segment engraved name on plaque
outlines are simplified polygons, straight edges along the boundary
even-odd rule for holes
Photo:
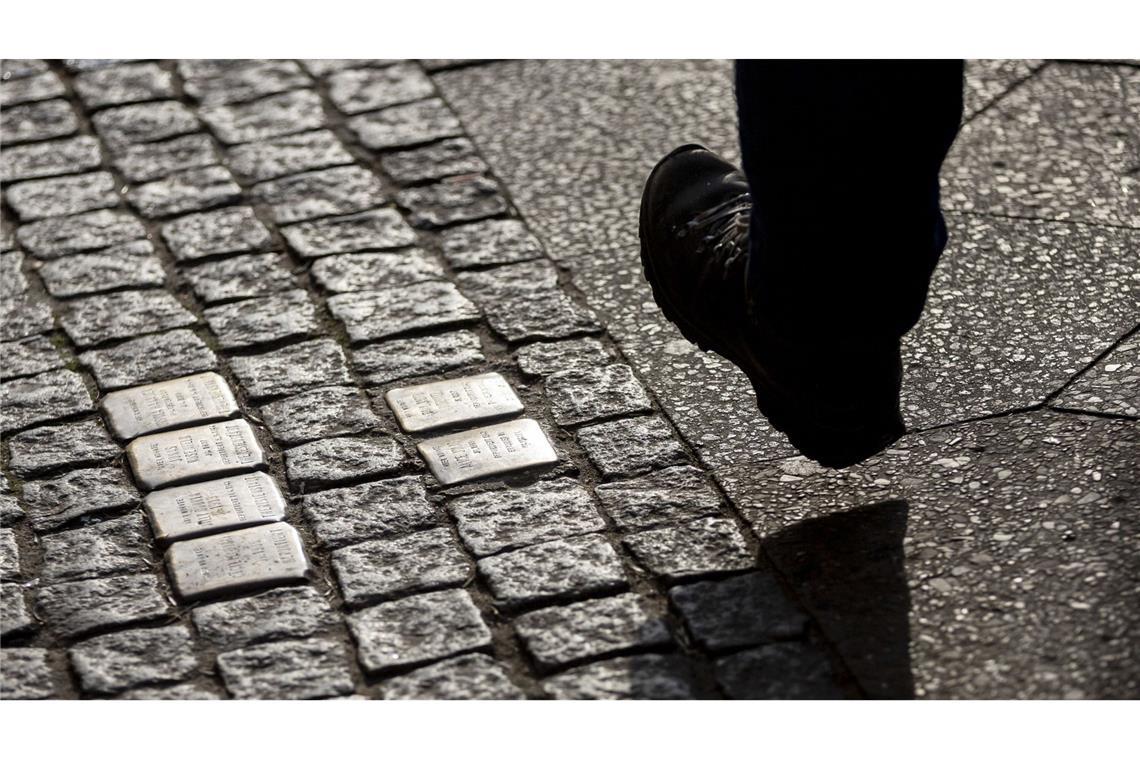
[[[393,389],[384,395],[404,432],[420,432],[458,423],[489,419],[519,412],[524,406],[505,379],[498,373],[487,373],[469,377],[458,378]]]
[[[128,460],[139,482],[148,490],[168,485],[174,485],[205,478],[234,474],[254,469],[264,464],[264,454],[249,423],[242,418],[205,425],[154,434],[135,439],[126,449]]]
[[[285,516],[285,501],[274,479],[264,472],[255,472],[190,485],[174,487],[151,492],[144,498],[144,507],[150,519],[156,539],[166,542],[191,538],[240,527],[246,527],[283,520]]]
[[[556,462],[558,457],[545,433],[534,419],[519,419],[422,441],[416,446],[432,473],[442,484],[449,485],[489,476]]]
[[[273,523],[234,531],[176,542],[166,550],[166,560],[175,590],[183,601],[192,601],[218,593],[256,589],[305,579],[310,568],[298,532],[286,523]]]
[[[238,403],[223,377],[213,372],[206,372],[176,379],[112,392],[105,396],[101,404],[110,428],[120,441],[193,423],[201,423],[232,417],[238,410]]]

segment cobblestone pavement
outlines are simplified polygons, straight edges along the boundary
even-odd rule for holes
[[[943,174],[954,239],[936,275],[925,318],[907,340],[909,436],[862,466],[831,472],[801,458],[759,418],[745,379],[724,361],[698,352],[658,315],[637,265],[635,212],[643,179],[657,157],[694,138],[735,155],[730,69],[725,62],[481,61],[15,61],[3,63],[3,239],[2,658],[4,698],[598,698],[1119,697],[1140,694],[1137,447],[1140,110],[1140,70],[1135,63],[972,62],[968,68],[966,125]],[[232,456],[267,474],[216,480],[219,495],[245,488],[267,524],[219,534],[236,558],[278,553],[270,589],[209,591],[191,571],[205,549],[162,520],[185,506],[160,464],[165,438],[139,446],[123,389],[215,371],[222,382],[184,393],[230,417],[196,466]],[[556,464],[448,487],[426,470],[415,446],[435,433],[404,433],[384,398],[395,387],[497,371],[555,447]]]

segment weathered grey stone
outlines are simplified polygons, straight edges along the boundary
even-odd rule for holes
[[[123,440],[192,423],[202,423],[227,418],[237,413],[239,409],[235,398],[224,378],[215,372],[197,374],[109,393],[101,400],[100,405],[111,429],[118,439]]]
[[[0,700],[26,700],[51,698],[55,693],[51,671],[48,661],[48,650],[40,648],[4,647],[0,654],[3,676],[0,680]]]
[[[147,573],[61,583],[41,588],[36,593],[35,612],[58,637],[71,638],[112,626],[143,623],[163,618],[172,611],[154,575]]]
[[[401,63],[383,68],[363,68],[340,71],[328,77],[329,97],[339,110],[346,114],[355,114],[410,102],[431,96],[434,91],[431,81],[415,63]]]
[[[492,328],[510,342],[529,338],[554,339],[601,331],[593,311],[574,303],[558,285],[557,272],[550,262],[544,260],[512,264],[478,272],[466,272],[459,275],[459,283],[466,293],[482,307]]]
[[[6,109],[19,104],[45,100],[66,96],[66,89],[58,76],[53,71],[44,72],[23,77],[9,79],[5,78],[0,85],[0,105]]]
[[[20,226],[17,236],[22,246],[39,259],[52,259],[85,251],[95,250],[118,244],[146,238],[147,234],[145,227],[133,216],[125,212],[105,209],[68,217],[48,219]]]
[[[607,347],[594,338],[580,338],[552,343],[534,343],[521,347],[515,354],[516,362],[524,374],[539,377],[570,369],[586,369],[611,363],[614,359]]]
[[[273,589],[255,596],[199,606],[192,610],[191,615],[195,627],[201,636],[213,646],[225,650],[285,638],[310,638],[337,624],[339,620],[326,599],[311,587]]]
[[[19,550],[14,531],[9,528],[0,528],[0,580],[13,580],[21,577]]]
[[[605,525],[586,490],[571,479],[560,479],[515,489],[477,493],[457,498],[450,502],[449,509],[458,522],[458,530],[466,546],[479,557],[505,550],[602,530]]]
[[[732,520],[718,517],[706,517],[691,522],[630,535],[622,541],[637,563],[651,573],[672,581],[713,573],[747,569],[755,565],[753,555]]]
[[[472,366],[485,361],[479,336],[469,331],[457,331],[443,334],[387,341],[362,347],[353,351],[353,366],[367,385],[383,385],[393,381]]]
[[[75,89],[88,109],[175,97],[174,87],[170,73],[154,63],[136,63],[87,71],[76,76],[74,80]]]
[[[78,120],[69,103],[61,99],[5,107],[5,132],[4,136],[6,145],[13,145],[19,143],[67,136],[75,133],[78,128]]]
[[[1058,407],[1085,410],[1136,417],[1140,414],[1140,338],[1135,335],[1122,342],[1067,388],[1053,403]]]
[[[694,640],[704,648],[713,651],[802,636],[808,618],[790,600],[772,573],[761,571],[722,580],[704,581],[674,588],[669,592],[670,599],[680,612]]]
[[[510,681],[503,667],[490,656],[482,654],[467,654],[440,662],[385,681],[383,685],[384,699],[397,700],[429,699],[436,700],[448,700],[469,699],[492,700],[523,699],[524,693]]]
[[[176,66],[180,77],[185,80],[207,78],[219,76],[231,71],[244,68],[255,62],[250,59],[205,59],[183,58],[176,61]]]
[[[687,463],[684,450],[666,421],[657,415],[612,421],[578,429],[577,438],[591,460],[606,477],[640,474],[654,469]],[[566,394],[573,393],[573,376],[568,376],[559,390]]]
[[[7,380],[0,387],[0,405],[3,409],[3,428],[5,432],[90,411],[95,407],[79,373],[68,370],[58,370],[29,377]]]
[[[0,295],[6,299],[11,298],[23,298],[29,293],[29,283],[23,272],[23,268],[26,258],[21,251],[10,251],[0,255]]]
[[[363,144],[373,150],[380,150],[418,145],[442,138],[460,136],[462,128],[457,118],[442,100],[433,98],[404,105],[400,105],[350,118],[347,123]]]
[[[510,415],[523,411],[523,404],[505,378],[496,371],[389,389],[384,397],[402,430],[406,432],[418,432]]]
[[[241,190],[228,170],[218,165],[186,169],[171,173],[162,178],[132,188],[128,194],[129,203],[143,216],[152,219],[208,209],[238,201],[241,196]]]
[[[250,181],[262,181],[300,172],[332,166],[354,163],[354,159],[330,130],[317,130],[229,148],[227,163],[236,174]]]
[[[0,62],[0,81],[7,81],[43,73],[50,70],[48,63],[40,59],[16,59],[8,58]]]
[[[39,626],[37,619],[33,617],[24,594],[23,584],[9,583],[0,584],[0,637],[7,638],[21,636],[33,633]]]
[[[269,206],[276,223],[287,224],[332,215],[352,214],[380,206],[388,200],[381,183],[375,174],[360,166],[344,166],[298,174],[258,184],[252,191],[254,199]]]
[[[272,241],[269,231],[256,217],[250,208],[241,206],[187,215],[163,226],[162,235],[174,256],[181,262],[218,254],[254,252],[267,249]]]
[[[647,611],[641,598],[637,594],[629,593],[613,597],[578,602],[564,606],[544,609],[519,616],[515,621],[515,628],[526,650],[540,670],[545,671],[584,659],[609,654],[619,654],[639,649],[667,645],[671,639],[664,622]]]
[[[115,65],[135,62],[138,59],[65,59],[64,64],[70,72],[77,73],[100,69]]]
[[[416,227],[431,229],[448,226],[456,223],[483,219],[505,213],[509,205],[499,191],[498,184],[486,176],[472,175],[447,178],[435,184],[403,190],[397,194],[397,202],[409,211],[409,221]]]
[[[126,456],[137,481],[145,488],[150,489],[253,470],[265,466],[265,455],[250,424],[242,418],[143,436],[135,439],[126,447]]]
[[[419,477],[404,477],[325,491],[305,496],[302,503],[305,517],[323,548],[335,548],[372,539],[399,537],[417,530],[436,527],[442,520],[436,509],[427,501],[425,488]]]
[[[210,106],[248,101],[268,95],[308,86],[311,80],[294,61],[286,60],[249,61],[245,65],[212,72],[204,76],[189,77],[184,83],[185,92],[204,106]]]
[[[175,542],[166,549],[165,558],[174,589],[183,601],[189,602],[220,594],[241,592],[303,581],[307,578],[311,569],[298,532],[290,525],[281,521]]]
[[[381,422],[371,409],[367,398],[360,389],[353,387],[321,387],[259,407],[258,413],[276,440],[284,445],[294,445],[320,438],[357,433],[377,427]]]
[[[264,472],[252,472],[188,485],[152,491],[144,498],[144,506],[157,541],[164,542],[186,539],[223,531],[283,520],[286,507],[285,500],[273,478]]]
[[[395,252],[355,253],[328,256],[317,260],[312,266],[310,272],[314,280],[327,290],[336,293],[385,289],[447,278],[436,256],[416,248]]]
[[[27,481],[24,486],[23,502],[28,511],[31,524],[36,531],[54,529],[76,518],[137,504],[138,493],[120,468],[107,467],[75,470],[50,480]]]
[[[84,135],[68,139],[18,146],[6,147],[0,158],[0,179],[6,182],[47,177],[94,169],[102,163],[98,140],[91,136]]]
[[[34,477],[58,469],[67,469],[102,464],[119,455],[121,451],[111,438],[102,424],[96,420],[87,420],[56,426],[37,427],[17,434],[9,439],[11,470],[22,478]]]
[[[722,500],[719,494],[699,469],[689,466],[679,466],[665,469],[636,478],[600,484],[595,488],[595,492],[605,511],[620,529],[629,531],[655,527],[668,523],[687,521],[717,513]]]
[[[26,221],[76,214],[116,206],[120,202],[112,175],[104,170],[83,174],[25,181],[10,186],[6,191],[6,198],[21,220]]]
[[[381,158],[381,164],[384,170],[397,181],[404,184],[440,179],[451,176],[471,174],[481,174],[488,171],[488,167],[478,154],[473,144],[465,138],[455,138],[440,141],[417,149],[385,154]]]
[[[324,76],[330,73],[350,68],[363,68],[382,67],[398,63],[399,59],[301,59],[301,65],[314,76]]]
[[[24,518],[24,512],[17,500],[6,477],[0,476],[0,526],[5,527],[11,527]]]
[[[477,320],[480,315],[478,308],[466,298],[449,282],[424,282],[408,286],[383,290],[338,294],[329,298],[327,304],[334,317],[343,322],[349,337],[354,343],[379,340],[419,329],[464,324]]]
[[[91,371],[101,389],[107,391],[149,382],[154,382],[214,369],[217,365],[217,358],[205,343],[189,330],[183,329],[137,338],[106,349],[88,351],[79,355],[79,361]]]
[[[487,582],[496,603],[504,607],[530,606],[557,600],[563,601],[604,592],[625,590],[628,586],[621,561],[609,543],[602,536],[583,536],[540,544],[478,560],[478,571]]]
[[[193,652],[193,643],[187,629],[180,624],[159,628],[122,631],[95,637],[74,645],[69,652],[72,666],[79,679],[82,690],[89,693],[110,694],[141,686],[177,682],[190,676],[197,667],[197,659]]]
[[[198,297],[207,304],[237,299],[268,295],[293,288],[295,283],[284,256],[278,253],[263,253],[238,256],[207,262],[183,271]]]
[[[409,594],[419,593],[466,584],[473,575],[471,564],[454,540],[448,528],[420,531],[401,538],[368,541],[332,551],[331,562],[346,604],[358,606]]]
[[[652,410],[652,406],[644,388],[634,376],[630,367],[624,364],[611,364],[606,366],[556,372],[546,378],[545,387],[554,417],[560,424],[567,425],[589,422],[611,416]]]
[[[367,673],[380,673],[394,668],[424,663],[475,650],[489,648],[492,637],[478,609],[465,590],[454,589],[423,594],[385,603],[366,609],[347,618],[350,630],[357,643],[360,664]]]
[[[50,307],[45,303],[27,296],[9,299],[5,297],[0,305],[0,339],[7,341],[18,340],[50,331],[53,327],[53,316]]]
[[[331,438],[315,441],[288,449],[285,453],[288,478],[292,485],[306,487],[323,486],[391,474],[401,468],[408,460],[403,450],[395,440],[387,437],[373,438]]]
[[[102,111],[92,116],[92,124],[114,154],[132,144],[152,142],[199,131],[200,125],[192,110],[175,100],[122,106]]]
[[[341,696],[352,693],[355,689],[347,663],[350,656],[342,643],[322,640],[271,642],[224,653],[218,656],[218,670],[228,691],[235,697],[241,699],[315,699]]]
[[[295,289],[276,294],[209,308],[204,311],[204,316],[222,349],[245,348],[292,338],[309,337],[319,332],[320,327],[315,306],[304,289]]]
[[[400,248],[412,245],[416,242],[415,234],[396,210],[389,208],[385,208],[352,215],[327,218],[295,224],[283,229],[282,233],[292,248],[305,259],[336,253],[346,253],[366,250]]]
[[[49,293],[57,298],[61,298],[98,293],[125,288],[161,287],[166,282],[166,275],[161,262],[154,253],[153,245],[147,240],[138,240],[92,253],[78,254],[45,262],[39,267],[39,273]]]
[[[180,171],[213,165],[218,159],[211,140],[206,134],[192,134],[157,143],[146,143],[128,146],[116,151],[112,159],[114,165],[128,181],[134,183],[149,182]]]
[[[63,305],[60,325],[78,348],[88,348],[104,342],[196,324],[199,319],[167,291],[154,289],[94,295],[68,301]]]
[[[577,667],[546,679],[542,683],[544,690],[557,699],[655,699],[686,700],[698,697],[693,670],[684,657],[674,655],[644,654],[612,659]]]
[[[728,696],[734,699],[843,699],[843,694],[835,682],[830,663],[825,653],[810,644],[795,642],[773,644],[733,654],[718,660],[715,665],[716,678]]]
[[[5,358],[4,362],[0,363],[0,379],[7,380],[14,378],[37,374],[66,366],[66,360],[48,337],[40,336],[32,336],[18,340],[0,343],[0,351]]]
[[[324,116],[319,96],[314,92],[307,90],[299,90],[267,97],[250,103],[213,106],[200,109],[201,117],[222,142],[231,145],[310,130],[322,126],[324,122]]]
[[[131,700],[176,700],[180,701],[197,700],[216,700],[222,698],[212,691],[195,683],[184,683],[171,686],[147,687],[130,690],[118,695],[118,699]]]
[[[258,401],[269,397],[294,393],[317,386],[351,383],[343,351],[336,342],[326,339],[319,339],[289,346],[258,355],[233,357],[230,362],[231,368],[251,401]]]

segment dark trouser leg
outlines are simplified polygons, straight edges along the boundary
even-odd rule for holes
[[[896,339],[912,327],[921,315],[930,275],[947,240],[939,205],[938,172],[962,119],[962,61],[739,61],[735,69],[743,163],[753,198],[749,281],[754,310],[781,335],[801,345],[850,347]]]

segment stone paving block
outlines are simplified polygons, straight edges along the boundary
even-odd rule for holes
[[[95,70],[117,65],[135,62],[138,59],[65,59],[64,64],[70,72],[77,73]]]
[[[348,616],[348,625],[357,644],[360,665],[370,674],[385,672],[394,668],[429,663],[435,660],[491,647],[491,634],[478,609],[465,591],[456,589],[428,593],[381,604]]]
[[[31,526],[38,531],[54,529],[77,518],[134,505],[138,500],[138,493],[119,467],[105,467],[74,470],[52,479],[25,482],[22,502],[28,510]]]
[[[265,296],[294,288],[296,283],[289,269],[287,257],[279,253],[263,253],[236,256],[207,262],[181,271],[190,283],[197,297],[207,304],[259,296]]]
[[[91,119],[93,125],[112,153],[116,153],[133,144],[153,142],[200,131],[200,125],[194,113],[182,103],[172,100],[121,106],[102,111],[93,115]]]
[[[535,261],[508,265],[478,272],[464,272],[458,276],[460,285],[484,310],[492,328],[510,342],[531,338],[554,339],[601,331],[601,327],[592,311],[575,303],[557,284],[557,272],[548,261]]]
[[[442,520],[436,509],[427,501],[425,487],[419,477],[404,477],[330,490],[304,496],[302,504],[304,515],[322,548],[332,549],[371,539],[394,538],[418,530],[437,527]]]
[[[1058,407],[1137,417],[1140,413],[1140,339],[1134,333],[1131,338],[1125,340],[1065,390],[1053,403]]]
[[[394,381],[473,366],[485,360],[479,336],[469,331],[462,330],[435,335],[387,341],[358,348],[353,351],[353,366],[366,385],[382,385]]]
[[[670,600],[680,612],[693,639],[703,648],[716,651],[802,636],[807,622],[807,616],[797,609],[771,573],[762,571],[721,580],[705,581],[674,588],[669,593]]]
[[[189,631],[182,624],[158,628],[121,631],[91,638],[75,645],[69,650],[70,660],[84,693],[111,694],[142,686],[177,682],[192,675],[198,665]]]
[[[218,340],[218,345],[223,349],[238,349],[294,338],[310,337],[321,331],[316,308],[305,290],[295,289],[267,296],[248,299],[234,303],[207,308],[202,314]]]
[[[148,240],[140,240],[115,246],[95,253],[78,254],[45,262],[37,269],[49,293],[54,297],[61,298],[99,293],[115,289],[161,287],[166,282],[166,275],[161,262],[155,254],[153,246]]]
[[[330,73],[351,68],[368,68],[388,66],[397,63],[399,59],[301,59],[301,65],[314,76],[324,76]]]
[[[354,158],[332,132],[327,130],[317,130],[231,147],[227,152],[228,164],[236,174],[250,181],[262,181],[309,170],[354,163]]]
[[[231,368],[252,403],[270,397],[300,392],[317,386],[343,384],[351,382],[342,348],[334,341],[327,339],[319,339],[289,346],[258,355],[232,357],[230,361]]]
[[[249,207],[233,207],[184,216],[163,226],[162,235],[174,256],[181,262],[218,254],[255,252],[267,249],[272,241],[269,231],[256,217]]]
[[[544,680],[541,685],[553,698],[582,700],[647,699],[686,700],[698,698],[698,691],[692,667],[684,657],[673,655],[643,654],[616,658],[573,668]]]
[[[595,535],[546,542],[478,560],[478,571],[486,581],[496,604],[504,607],[529,606],[573,599],[606,592],[623,591],[628,588],[621,560],[604,537]]]
[[[0,528],[0,579],[7,581],[17,579],[21,577],[19,550],[14,531],[9,528]]]
[[[346,604],[356,606],[366,605],[400,596],[465,585],[473,577],[473,567],[446,527],[417,532],[401,538],[368,541],[338,549],[331,553],[331,563]]]
[[[86,420],[67,424],[33,428],[14,435],[8,440],[10,455],[9,466],[12,472],[23,478],[33,477],[58,469],[66,469],[104,464],[122,453],[99,420]]]
[[[88,296],[66,302],[63,306],[60,322],[63,329],[78,348],[88,348],[104,342],[196,324],[199,319],[166,290],[154,290],[128,291]]]
[[[237,66],[203,76],[190,77],[184,81],[184,89],[187,95],[196,100],[204,107],[249,101],[265,96],[308,86],[311,80],[294,61],[286,60],[249,61],[245,66]]]
[[[0,61],[0,81],[6,81],[39,74],[51,70],[46,61],[39,59],[15,59],[9,58]]]
[[[133,187],[127,195],[130,204],[143,216],[152,219],[208,209],[241,200],[241,190],[228,170],[219,166],[197,167],[174,172],[160,179]]]
[[[56,636],[70,639],[108,627],[149,622],[166,617],[172,610],[154,575],[147,573],[61,583],[41,588],[36,593],[35,612]]]
[[[112,159],[114,166],[131,183],[150,182],[180,171],[210,166],[219,161],[210,138],[204,134],[192,134],[157,143],[146,143],[128,146],[116,151]]]
[[[185,80],[194,79],[200,79],[220,76],[228,72],[244,68],[255,62],[250,59],[193,59],[184,58],[175,60],[175,65],[181,78]]]
[[[545,387],[554,417],[560,424],[569,425],[595,421],[606,417],[652,410],[652,406],[644,388],[634,376],[630,367],[623,364],[611,364],[606,366],[556,372],[546,378]]]
[[[614,359],[609,349],[599,341],[593,338],[581,338],[549,343],[532,343],[519,348],[515,353],[516,362],[523,373],[535,377],[545,376],[560,371],[570,369],[586,369],[612,363]]]
[[[588,492],[572,479],[560,479],[519,488],[483,492],[456,498],[450,502],[449,509],[458,522],[459,533],[467,547],[480,557],[506,550],[602,530],[606,525],[598,513]]]
[[[202,118],[221,141],[229,145],[248,142],[315,129],[324,124],[324,114],[319,96],[314,92],[307,90],[297,90],[263,98],[252,102],[233,105],[223,105],[201,108],[199,112]]]
[[[137,63],[92,70],[81,73],[74,78],[74,85],[77,93],[88,109],[176,97],[170,73],[154,63]]]
[[[3,321],[0,327],[0,338],[6,341],[17,340],[51,331],[54,325],[51,308],[44,302],[23,296],[11,299],[5,298],[0,306],[0,315]]]
[[[29,283],[23,271],[23,267],[26,260],[25,255],[20,251],[14,250],[0,254],[0,294],[6,298],[23,298],[27,296],[29,289]]]
[[[713,573],[720,573],[747,569],[755,565],[755,560],[743,537],[732,520],[718,517],[705,517],[691,522],[638,533],[625,537],[623,543],[638,564],[652,574],[671,582]]]
[[[268,204],[277,224],[288,224],[325,216],[357,213],[380,206],[389,200],[381,183],[375,174],[360,166],[344,166],[298,174],[258,184],[251,190],[256,202]]]
[[[292,638],[308,639],[337,624],[339,619],[323,596],[311,587],[273,589],[254,596],[198,606],[191,611],[191,617],[198,633],[211,645],[224,651],[274,640]]]
[[[688,463],[683,448],[664,418],[657,416],[647,416],[612,421],[581,428],[577,433],[578,441],[592,461],[605,477],[634,475],[665,467]],[[566,384],[566,392],[571,394],[573,385]]]
[[[525,698],[524,693],[510,681],[502,665],[489,656],[482,654],[467,654],[440,662],[385,681],[382,686],[384,699],[397,700],[431,699],[436,700],[504,700]]]
[[[420,148],[384,154],[381,158],[381,164],[385,172],[399,183],[408,184],[454,176],[486,173],[490,169],[478,154],[474,146],[467,138],[446,139]]]
[[[446,274],[435,256],[419,249],[413,248],[395,252],[353,253],[328,256],[315,261],[309,271],[313,278],[321,287],[331,292],[337,293],[384,289],[428,281],[446,279]]]
[[[355,114],[410,102],[431,96],[435,92],[431,81],[415,63],[400,63],[382,68],[356,68],[337,72],[327,77],[329,97],[339,110],[346,114]]]
[[[37,618],[33,616],[24,593],[24,584],[10,583],[0,584],[0,637],[6,638],[23,636],[34,633],[39,626]]]
[[[5,144],[9,145],[72,135],[78,130],[78,119],[67,100],[57,99],[5,107]]]
[[[97,522],[89,526],[42,536],[40,542],[43,552],[40,579],[44,585],[106,576],[146,572],[152,564],[152,557],[150,533],[141,514],[133,512],[123,517]]]
[[[442,138],[462,136],[462,128],[457,118],[442,100],[431,98],[349,118],[347,124],[364,146],[373,150],[381,150],[419,145]]]
[[[341,696],[352,693],[355,689],[347,663],[351,656],[340,642],[322,640],[283,641],[257,645],[221,654],[217,659],[218,670],[228,691],[237,699],[317,699]]]
[[[5,432],[90,411],[94,408],[90,395],[79,374],[68,370],[59,370],[28,377],[5,381],[0,387],[0,404],[3,408],[3,428]]]
[[[199,700],[215,700],[222,699],[214,692],[195,683],[184,683],[170,686],[147,687],[129,690],[118,695],[117,699],[130,700],[176,700],[180,701]]]
[[[343,323],[350,340],[355,343],[379,340],[426,328],[439,328],[476,321],[480,315],[478,308],[466,298],[449,282],[424,282],[402,287],[383,290],[340,294],[332,296],[326,302],[333,316]]]
[[[20,226],[17,235],[22,247],[41,260],[53,259],[76,253],[104,248],[118,244],[147,238],[146,228],[132,215],[124,211],[100,210],[63,218],[48,219]]]
[[[456,223],[479,220],[505,213],[508,209],[508,205],[495,182],[488,177],[475,175],[447,178],[435,184],[402,190],[397,195],[398,204],[408,210],[411,224],[420,228],[433,229],[448,226]]]
[[[71,215],[116,206],[120,202],[112,174],[100,171],[70,176],[31,180],[14,184],[6,189],[6,199],[23,222],[51,217]]]
[[[716,679],[731,699],[841,699],[844,695],[835,683],[831,665],[825,653],[810,644],[797,642],[773,644],[732,654],[715,662]]]
[[[40,648],[4,647],[0,656],[2,665],[3,677],[0,683],[0,700],[21,700],[44,699],[54,696],[55,692],[51,670],[48,661],[49,650]]]
[[[49,337],[33,336],[18,340],[0,343],[0,351],[6,360],[0,364],[0,379],[7,380],[14,378],[37,374],[60,368],[66,366],[66,362]]]
[[[363,432],[380,426],[380,420],[371,409],[367,398],[361,390],[355,387],[332,387],[318,388],[262,406],[258,410],[258,414],[278,442],[286,446],[304,443],[315,439]]]
[[[5,527],[11,527],[24,518],[24,511],[19,505],[16,498],[6,477],[0,476],[0,526]]]
[[[595,492],[605,511],[621,530],[630,531],[655,527],[668,523],[687,521],[718,513],[722,498],[701,470],[687,465],[666,468],[641,477],[600,484],[595,488]]]
[[[101,153],[97,139],[91,136],[84,135],[66,139],[18,146],[6,147],[0,158],[0,179],[7,182],[48,177],[98,168],[101,162]]]
[[[55,98],[66,97],[66,89],[58,76],[54,72],[47,71],[23,77],[9,79],[5,78],[0,85],[0,105],[6,109],[19,104],[45,100]]]
[[[103,392],[150,382],[155,382],[214,369],[217,365],[217,358],[207,345],[191,331],[183,329],[142,337],[122,343],[110,348],[88,351],[79,355],[79,361],[91,371]]]
[[[441,244],[444,257],[452,267],[459,269],[496,264],[516,263],[540,258],[543,252],[540,241],[528,231],[521,221],[513,219],[497,219],[480,221],[449,228],[441,233]],[[542,276],[545,281],[549,281],[549,276],[544,272]]]
[[[416,235],[396,210],[388,208],[341,217],[331,217],[292,225],[283,229],[282,234],[294,250],[305,259],[337,253],[347,253],[365,250],[400,248],[412,245],[416,242]]]
[[[514,625],[526,651],[541,671],[547,671],[589,658],[624,653],[639,649],[664,646],[672,642],[664,621],[647,611],[643,598],[633,592],[613,597],[588,600],[527,613],[516,618]]]
[[[387,437],[372,438],[330,438],[311,442],[285,450],[286,467],[289,480],[295,487],[318,487],[393,474],[409,461],[403,450],[395,440]]]

